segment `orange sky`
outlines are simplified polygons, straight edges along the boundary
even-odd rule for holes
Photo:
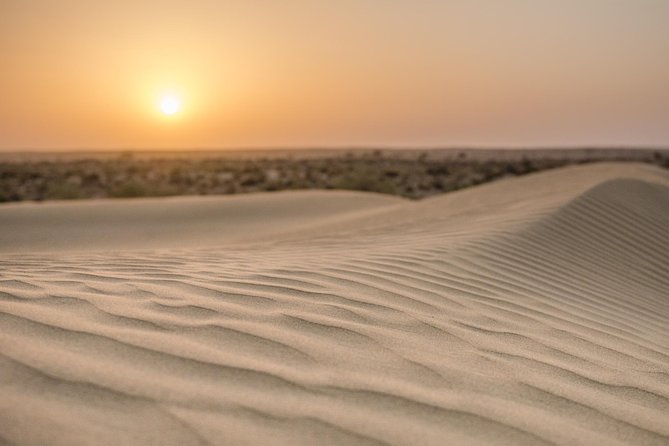
[[[0,151],[21,149],[192,148],[326,146],[581,145],[669,145],[669,0],[497,0],[177,1],[0,0]],[[160,95],[169,90],[182,99],[181,112],[168,117],[159,112]]]

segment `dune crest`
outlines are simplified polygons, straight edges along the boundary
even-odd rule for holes
[[[116,210],[137,219],[103,231],[112,214],[103,202],[0,207],[0,226],[3,230],[0,274],[0,443],[33,445],[138,444],[374,444],[538,444],[667,445],[669,439],[669,175],[661,169],[642,165],[603,164],[572,167],[503,181],[417,202],[375,195],[341,192],[297,192],[205,200],[115,202]],[[41,235],[55,214],[69,230],[60,241]],[[167,229],[147,244],[141,236],[161,220]],[[102,224],[81,236],[75,234],[86,217]],[[222,232],[203,232],[202,220]],[[87,217],[87,206],[99,206],[95,217]]]

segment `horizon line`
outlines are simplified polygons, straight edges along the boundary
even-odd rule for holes
[[[30,147],[0,149],[0,153],[8,154],[15,153],[67,153],[78,152],[82,153],[126,152],[140,153],[145,152],[253,152],[276,151],[372,151],[379,150],[402,151],[461,151],[494,150],[500,151],[527,150],[658,150],[665,151],[669,150],[669,145],[633,145],[575,144],[573,145],[510,145],[490,146],[486,145],[440,146],[416,146],[404,145],[400,146],[364,145],[310,146],[260,146],[238,147],[120,147],[113,148],[97,147],[46,148]]]

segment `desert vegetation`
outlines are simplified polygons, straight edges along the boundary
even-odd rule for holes
[[[288,153],[277,156],[187,156],[144,157],[126,152],[107,157],[83,156],[77,158],[0,160],[0,201],[138,197],[181,195],[210,195],[298,189],[342,189],[377,192],[417,199],[467,187],[510,176],[515,176],[577,163],[616,160],[645,161],[669,168],[669,153],[665,151],[642,151],[614,152],[591,153],[587,156],[558,156],[540,151],[530,151],[520,156],[480,156],[464,151],[445,155],[429,151],[375,151],[329,153],[322,155],[298,156]]]

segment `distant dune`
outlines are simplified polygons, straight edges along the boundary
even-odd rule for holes
[[[11,252],[76,250],[93,251],[128,249],[206,247],[216,244],[238,242],[249,242],[342,219],[359,217],[380,208],[386,208],[406,201],[389,195],[342,191],[291,191],[228,196],[211,196],[102,200],[85,200],[39,203],[18,203],[0,206],[0,252]]]
[[[649,165],[604,163],[563,168],[505,180],[418,201],[358,192],[326,191],[261,193],[240,196],[5,204],[0,207],[0,444],[43,445],[233,445],[358,444],[437,445],[454,444],[669,445],[669,172]]]

